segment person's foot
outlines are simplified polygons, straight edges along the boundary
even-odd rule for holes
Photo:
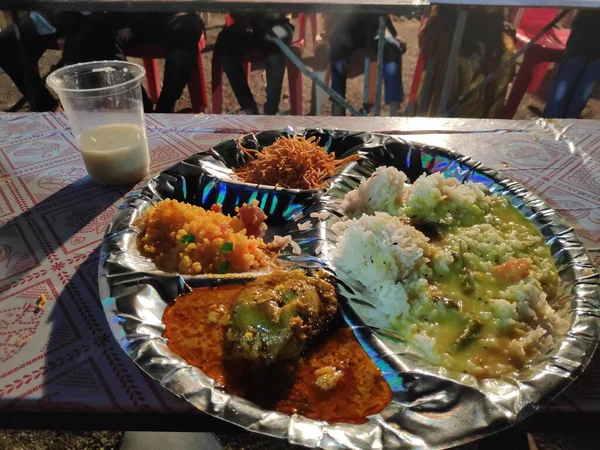
[[[240,114],[243,115],[258,115],[260,114],[257,106],[252,108],[243,108],[240,110]]]
[[[279,111],[278,105],[277,107],[273,107],[268,105],[265,105],[264,110],[264,115],[277,115],[277,114]]]
[[[35,98],[35,112],[50,112],[54,111],[58,108],[60,104],[58,100],[53,97],[53,96],[47,89],[43,88],[36,91]]]
[[[400,109],[401,103],[399,102],[390,102],[388,106],[389,106],[389,113],[390,117],[402,116],[401,115],[401,107]]]
[[[344,107],[334,102],[332,103],[331,114],[333,116],[345,116],[346,112]]]

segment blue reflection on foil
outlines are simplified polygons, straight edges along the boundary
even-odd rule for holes
[[[292,216],[296,214],[304,208],[304,204],[296,204],[292,203],[284,210],[283,215],[283,219],[286,220],[290,220]]]
[[[450,162],[447,158],[441,156],[437,156],[439,157],[436,157],[434,161],[435,161],[432,169],[432,172],[440,172],[445,171],[446,167],[448,166]]]
[[[226,183],[219,183],[218,186],[218,195],[216,203],[218,204],[222,204],[225,199],[227,191],[227,187]]]
[[[455,162],[450,163],[443,174],[447,178],[455,178],[462,182],[466,181],[466,176],[471,168],[457,161],[453,161]]]
[[[492,178],[485,174],[477,171],[473,171],[471,174],[470,179],[471,181],[484,184],[488,188],[494,184],[495,184],[495,182]]]
[[[276,191],[272,197],[272,200],[271,207],[269,211],[269,214],[273,214],[274,210],[275,211],[278,201],[278,196]]]
[[[213,179],[209,181],[209,182],[204,188],[202,194],[202,203],[205,204],[212,190],[217,183],[218,181],[217,179]]]
[[[184,199],[187,199],[187,181],[185,177],[181,177],[182,183],[182,194]]]
[[[369,357],[377,366],[380,370],[384,378],[394,393],[395,392],[402,392],[406,390],[403,382],[403,378],[382,356],[372,345],[372,337],[371,333],[377,334],[376,332],[372,332],[365,328],[364,326],[356,316],[352,317],[354,314],[348,315],[345,310],[341,310],[345,320],[352,328],[355,336]],[[381,337],[380,338],[385,339],[385,337]]]
[[[269,195],[268,192],[265,192],[262,196],[261,200],[259,205],[260,209],[264,211],[265,209],[266,202],[268,198]]]

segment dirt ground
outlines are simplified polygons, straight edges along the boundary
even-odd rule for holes
[[[393,20],[399,34],[407,44],[407,51],[403,57],[403,83],[406,95],[408,96],[418,55],[417,36],[419,28],[419,19],[400,17]],[[209,105],[206,112],[211,112],[212,106],[210,91],[212,49],[217,36],[224,23],[224,14],[210,14],[206,36],[207,48],[203,54],[203,64]],[[526,94],[515,116],[516,119],[537,118],[544,106],[544,98],[551,85],[553,74],[552,70],[547,73],[546,81],[537,94]],[[0,71],[0,110],[6,110],[16,103],[21,96],[7,75]],[[264,70],[260,67],[253,68],[251,79],[251,87],[261,111],[265,100],[265,83]],[[347,91],[347,99],[357,109],[361,108],[363,99],[363,75],[348,80]],[[223,113],[237,113],[239,107],[225,76],[224,78],[223,101]],[[45,75],[60,57],[59,51],[47,51],[40,61],[40,72]],[[583,118],[600,118],[600,96],[596,95],[588,104],[582,115]],[[311,107],[311,82],[307,77],[303,77],[303,114],[309,114]],[[303,56],[304,63],[311,67],[314,54],[310,26],[307,32],[307,41]],[[280,114],[289,114],[290,110],[287,79],[287,75],[284,80],[283,94],[280,106]],[[175,109],[179,112],[189,112],[191,107],[187,88]],[[327,100],[324,105],[323,115],[330,115],[330,104]],[[162,74],[163,60],[159,60],[160,74]],[[382,115],[388,115],[388,110],[384,105]],[[25,105],[24,112],[29,108]]]

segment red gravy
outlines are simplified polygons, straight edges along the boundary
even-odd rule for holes
[[[228,358],[225,349],[225,325],[231,304],[244,286],[223,286],[215,289],[196,289],[192,293],[182,296],[166,310],[163,319],[166,328],[163,336],[168,339],[169,348],[184,358],[190,364],[199,368],[218,383],[222,385],[227,392],[250,400],[262,407],[288,414],[296,413],[312,419],[330,422],[365,423],[367,416],[380,412],[391,400],[391,390],[377,367],[371,360],[341,318],[335,322],[299,360],[279,362],[264,368],[253,367],[247,362]],[[330,365],[342,375],[332,389],[322,389],[315,384],[318,376],[314,371]]]

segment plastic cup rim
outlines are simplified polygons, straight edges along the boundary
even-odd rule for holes
[[[69,65],[56,70],[48,76],[47,85],[57,92],[62,92],[95,93],[110,89],[114,89],[126,86],[133,83],[138,82],[145,76],[145,71],[144,67],[138,64],[127,61],[113,60],[103,60],[99,61],[91,61]],[[129,80],[113,85],[95,88],[85,89],[78,89],[58,87],[56,82],[54,81],[64,70],[100,63],[100,64],[104,63],[109,64],[116,63],[136,67],[140,70],[140,74]]]

